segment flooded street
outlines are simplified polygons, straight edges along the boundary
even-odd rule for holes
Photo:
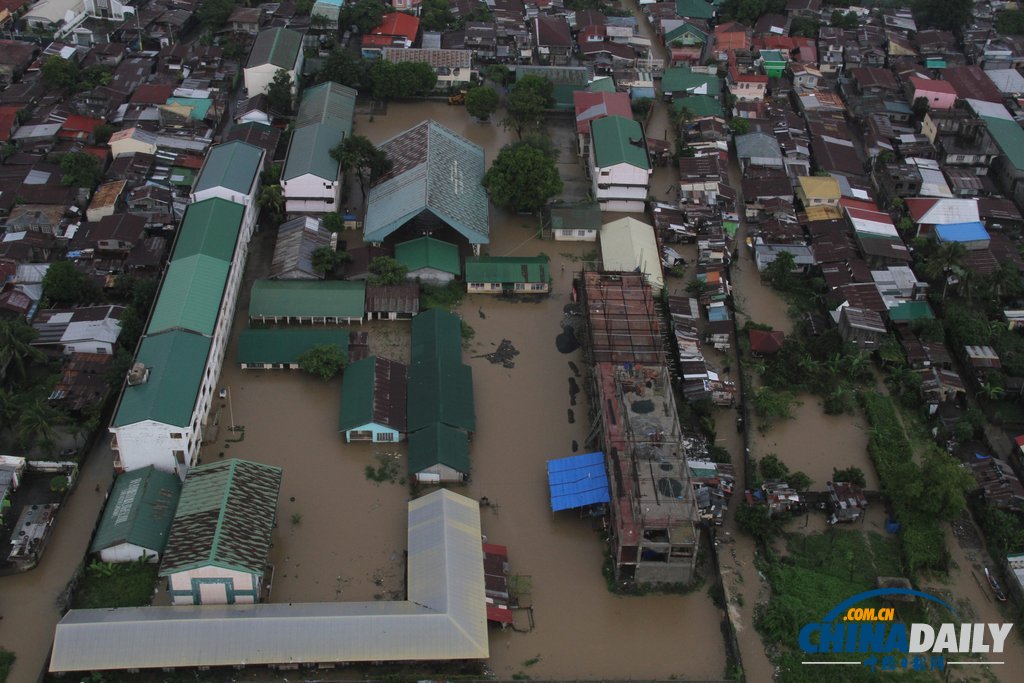
[[[96,492],[97,485],[102,492],[108,491],[112,478],[112,456],[107,438],[100,438],[82,467],[78,484],[63,508],[59,510],[54,531],[38,566],[29,572],[0,578],[0,646],[15,653],[17,658],[8,678],[8,683],[36,683],[48,657],[56,625],[62,614],[58,602],[86,550],[99,514],[105,493]]]

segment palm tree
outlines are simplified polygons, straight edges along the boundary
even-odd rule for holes
[[[12,425],[19,412],[19,407],[17,399],[12,393],[5,389],[0,388],[0,432]]]
[[[261,190],[257,200],[258,205],[263,209],[269,212],[270,216],[275,222],[279,222],[284,213],[285,201],[282,189],[280,185],[266,185]]]
[[[983,395],[985,399],[992,401],[997,400],[1005,393],[1005,390],[1001,387],[991,383],[992,382],[983,382],[979,388],[979,392]]]
[[[26,360],[40,362],[44,357],[42,352],[29,344],[37,337],[37,332],[26,324],[18,321],[0,321],[0,375],[5,370],[9,363],[13,363],[18,372],[19,376],[24,377]]]
[[[942,295],[941,300],[945,301],[950,274],[956,269],[961,267],[963,260],[966,255],[966,250],[962,243],[948,242],[941,245],[930,258],[925,261],[923,271],[928,278],[934,281],[942,279],[943,283]]]
[[[38,398],[32,401],[22,405],[19,412],[16,430],[17,436],[27,444],[40,445],[46,450],[51,450],[56,440],[54,425],[64,420],[63,416],[42,398]]]

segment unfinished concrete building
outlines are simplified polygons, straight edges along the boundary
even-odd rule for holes
[[[696,500],[689,474],[659,316],[649,286],[639,273],[582,273],[581,299],[587,313],[588,341],[586,349],[593,372],[590,383],[594,422],[598,422],[611,488],[610,520],[611,544],[617,581],[641,583],[689,583],[693,577],[698,544]]]

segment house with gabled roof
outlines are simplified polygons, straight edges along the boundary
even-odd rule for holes
[[[322,228],[319,219],[309,216],[300,216],[282,224],[278,229],[276,242],[269,275],[269,279],[289,279],[318,280],[323,279],[325,274],[316,271],[313,266],[313,254],[317,249],[330,248],[332,237],[330,232]]]
[[[236,359],[241,369],[270,370],[290,369],[294,370],[299,369],[299,358],[306,352],[317,346],[334,346],[340,349],[347,359],[349,352],[349,334],[347,330],[339,328],[322,327],[318,328],[249,328],[241,331],[237,344]]]
[[[248,243],[254,228],[259,209],[256,201],[263,164],[264,151],[259,147],[240,141],[231,141],[210,148],[197,177],[190,196],[191,203],[217,197],[246,207],[243,222],[243,242]]]
[[[704,0],[676,0],[676,14],[680,17],[691,19],[711,20],[716,14],[715,3],[711,3]]]
[[[260,601],[273,528],[276,524],[277,503],[282,477],[280,468],[238,459],[231,459],[194,467],[185,479],[158,575],[167,580],[167,589],[174,605],[216,605],[255,603]]]
[[[407,395],[407,365],[378,356],[370,356],[348,365],[344,372],[341,394],[341,406],[339,418],[339,432],[343,434],[347,444],[354,441],[387,442],[403,441],[406,433]]]
[[[395,245],[395,260],[408,268],[406,280],[424,282],[436,285],[444,285],[460,275],[462,271],[458,247],[454,244],[426,236]]]
[[[551,277],[549,266],[549,259],[545,256],[526,257],[512,256],[498,257],[494,256],[468,257],[465,262],[465,279],[468,293],[511,294],[545,294],[550,291]]]
[[[532,22],[537,61],[538,64],[561,66],[567,65],[573,51],[574,43],[565,17],[561,15],[537,15]]]
[[[159,562],[165,548],[181,490],[181,482],[175,475],[148,467],[119,475],[115,480],[90,547],[90,552],[98,554],[102,562],[130,562],[145,561],[153,563]]]
[[[363,58],[374,59],[380,56],[383,48],[387,47],[408,48],[414,45],[419,33],[419,18],[415,16],[401,12],[394,12],[383,15],[380,25],[361,37],[361,53]]]
[[[340,162],[332,156],[331,151],[345,139],[345,133],[339,127],[326,123],[317,123],[295,129],[290,139],[284,167],[281,177],[281,185],[285,198],[285,209],[287,213],[325,213],[337,211],[342,189]]]
[[[484,149],[432,120],[427,120],[377,146],[392,163],[390,171],[375,182],[368,193],[364,224],[364,240],[369,243],[381,243],[402,228],[405,235],[420,235],[451,229],[471,244],[475,253],[479,253],[480,245],[489,243],[488,198],[481,183],[485,170]]]
[[[333,82],[325,82],[304,90],[293,124],[296,129],[320,123],[337,127],[346,136],[351,134],[357,91],[349,87]]]
[[[576,91],[573,95],[577,137],[578,153],[580,157],[588,158],[589,154],[591,134],[590,125],[593,120],[606,116],[615,115],[628,118],[632,118],[632,110],[628,94],[621,92],[598,92]]]
[[[688,66],[678,66],[666,70],[662,80],[661,87],[665,100],[669,101],[690,95],[707,95],[718,99],[721,94],[721,81],[717,76],[696,72]]]
[[[591,121],[591,132],[592,142],[589,163],[594,198],[599,202],[603,211],[642,212],[645,206],[652,170],[645,137],[641,124],[633,119],[620,116],[608,116]]]
[[[297,91],[298,78],[302,71],[304,56],[302,48],[302,34],[293,30],[279,27],[261,31],[254,42],[243,71],[246,94],[250,97],[261,93],[266,94],[270,85],[279,69],[285,70],[293,84],[293,93]]]
[[[917,226],[917,236],[924,236],[931,235],[939,225],[943,225],[978,222],[980,220],[977,199],[934,198],[915,197],[905,199],[907,210],[911,218]]]

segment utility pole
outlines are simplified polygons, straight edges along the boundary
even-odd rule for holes
[[[232,391],[230,386],[228,386],[228,396],[229,412],[231,424],[230,431],[235,433],[236,429],[233,414]]]

